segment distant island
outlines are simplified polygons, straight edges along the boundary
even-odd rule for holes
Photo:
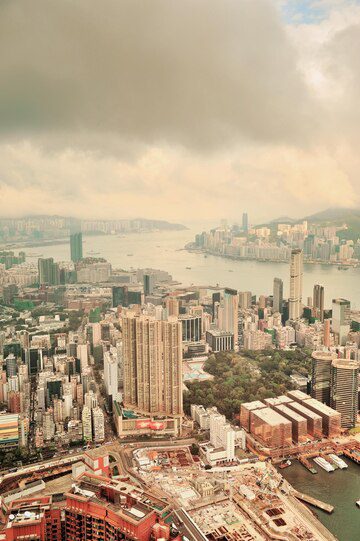
[[[117,235],[155,231],[176,230],[184,230],[188,228],[181,224],[168,222],[163,220],[152,220],[143,218],[111,220],[83,219],[53,215],[36,215],[17,218],[4,218],[0,219],[0,243],[4,244],[15,243],[23,243],[35,245],[44,241],[52,242],[57,241],[69,236],[70,232],[74,227],[78,230],[82,231],[84,235]]]

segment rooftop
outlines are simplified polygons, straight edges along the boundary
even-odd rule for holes
[[[292,410],[287,406],[283,404],[280,404],[276,406],[277,411],[284,414],[288,415],[292,419],[299,422],[306,421],[306,418],[302,416],[298,413]]]
[[[221,330],[217,329],[211,329],[206,332],[208,333],[215,337],[226,337],[233,336],[233,333],[230,331]]]
[[[241,404],[241,407],[243,407],[250,411],[252,411],[258,409],[266,408],[266,405],[262,402],[258,400],[250,402]]]
[[[329,416],[340,416],[340,413],[326,405],[317,400],[310,398],[310,399],[306,401],[306,405],[315,409],[321,414],[321,413]]]
[[[301,414],[314,420],[319,419],[321,419],[320,415],[317,414],[311,410],[300,404],[296,402],[292,402],[288,407],[297,411]]]
[[[94,503],[97,503],[110,509],[114,512],[120,515],[124,515],[133,521],[137,522],[155,511],[160,511],[166,508],[168,504],[166,501],[156,497],[151,494],[133,485],[120,481],[84,472],[76,480],[69,493],[73,496],[83,498]]]
[[[333,361],[332,366],[336,368],[354,370],[359,369],[359,365],[358,362],[352,360],[344,359],[337,359]]]
[[[275,426],[282,424],[289,424],[292,422],[287,419],[275,411],[268,407],[265,408],[261,409],[260,409],[253,412],[254,413],[252,414],[257,416],[270,425]]]
[[[88,456],[92,459],[94,460],[94,459],[106,456],[109,454],[109,449],[108,451],[107,447],[101,446],[102,447],[88,449],[83,453]]]
[[[289,391],[287,394],[288,397],[299,400],[306,400],[311,398],[310,396],[303,392],[299,390],[292,390],[294,391]]]
[[[268,398],[264,400],[265,403],[272,406],[279,405],[286,403],[292,402],[292,400],[291,398],[284,395],[281,395],[281,396],[274,398]]]

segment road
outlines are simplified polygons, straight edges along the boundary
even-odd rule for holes
[[[207,541],[207,538],[195,524],[188,515],[183,509],[180,508],[174,511],[175,523],[181,535],[193,540],[198,541]]]

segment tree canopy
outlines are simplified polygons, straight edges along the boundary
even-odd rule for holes
[[[310,356],[302,350],[288,351],[271,351],[254,351],[244,352],[240,354],[230,353],[222,353],[212,354],[205,363],[204,370],[214,376],[212,380],[191,382],[187,383],[188,391],[184,396],[184,403],[185,411],[189,413],[191,404],[201,404],[205,407],[216,406],[220,412],[226,416],[232,422],[239,413],[241,403],[255,400],[278,396],[295,387],[289,375],[296,373],[307,375],[310,369],[311,361]]]

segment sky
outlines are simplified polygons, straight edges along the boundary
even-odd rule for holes
[[[360,137],[360,1],[348,0],[61,0],[0,0],[0,217],[34,214],[57,214],[87,218],[116,219],[142,217],[180,222],[219,220],[241,221],[242,211],[248,211],[252,224],[285,215],[299,218],[329,207],[360,207]]]

